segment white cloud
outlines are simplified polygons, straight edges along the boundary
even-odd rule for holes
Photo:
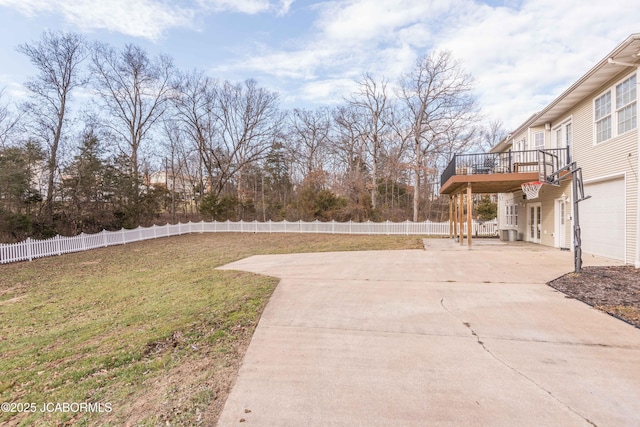
[[[342,2],[326,2],[319,9],[320,16],[317,22],[317,27],[325,40],[348,44],[367,43],[385,41],[391,41],[397,38],[399,31],[408,26],[429,21],[429,17],[440,16],[461,1],[429,1],[399,0],[394,2],[374,0],[354,0]]]
[[[406,0],[395,2],[382,2],[375,0],[325,2],[309,6],[318,16],[309,33],[293,44],[293,48],[271,48],[260,44],[240,58],[216,69],[217,72],[229,73],[233,70],[271,75],[279,78],[303,80],[300,96],[303,100],[313,99],[331,101],[328,97],[334,93],[339,100],[343,94],[340,90],[354,85],[345,85],[344,82],[357,78],[364,72],[370,72],[376,75],[394,78],[416,60],[415,47],[428,45],[433,37],[421,17],[439,13],[451,2],[429,2]],[[327,75],[339,75],[339,78],[326,78]],[[322,79],[322,83],[311,83],[316,79]],[[336,89],[328,89],[331,84],[336,85]]]
[[[280,5],[278,9],[277,7],[277,11],[278,15],[285,15],[289,10],[291,6],[294,2],[296,0],[280,0]]]
[[[28,96],[28,92],[24,86],[11,80],[11,77],[0,73],[0,94],[2,94],[2,97],[0,97],[0,106],[8,104],[9,105],[15,104],[15,102],[20,102],[26,100]]]
[[[324,52],[320,50],[301,50],[292,52],[278,51],[268,52],[267,46],[261,46],[260,50],[264,52],[262,55],[251,55],[234,62],[224,65],[219,66],[213,69],[214,74],[230,74],[239,69],[254,71],[284,79],[293,79],[312,80],[318,77],[318,73],[317,69],[324,60],[329,60],[331,56],[330,52]]]
[[[630,34],[638,31],[637,0],[616,0],[615,7],[607,2],[586,2],[582,0],[523,0],[505,1],[503,7],[490,6],[477,0],[329,0],[311,4],[292,0],[191,0],[187,1],[141,0],[0,0],[0,6],[7,6],[31,16],[43,13],[60,14],[69,23],[85,30],[98,28],[153,40],[161,39],[168,29],[179,27],[194,28],[194,22],[204,23],[203,16],[224,11],[245,14],[288,14],[293,10],[306,18],[309,11],[315,14],[315,19],[302,35],[298,34],[279,45],[267,45],[268,39],[256,41],[251,49],[237,49],[240,53],[217,62],[224,64],[213,71],[218,75],[252,77],[279,85],[289,105],[314,100],[321,104],[339,101],[353,86],[349,82],[366,72],[392,81],[412,67],[418,57],[433,49],[448,49],[463,62],[465,69],[476,77],[479,100],[489,117],[503,120],[508,128],[516,126],[557,96]],[[277,19],[272,25],[281,25],[285,20]]]
[[[11,7],[28,16],[33,16],[43,13],[54,13],[62,15],[66,21],[82,30],[104,29],[135,37],[157,40],[169,29],[180,27],[196,28],[195,20],[208,13],[217,12],[237,12],[247,14],[255,14],[265,12],[274,12],[278,14],[286,14],[294,0],[283,0],[273,3],[269,0],[198,0],[186,2],[179,1],[171,2],[159,0],[0,0],[0,6]]]
[[[271,9],[272,7],[269,0],[198,0],[198,3],[205,9],[216,11],[216,12],[229,11],[239,12],[249,14],[255,14],[265,12]]]
[[[300,87],[298,98],[311,103],[316,103],[325,105],[330,104],[337,104],[342,100],[342,96],[354,90],[356,86],[353,79],[337,78],[330,79],[316,80],[305,84]]]
[[[456,58],[461,59],[466,70],[476,77],[479,100],[489,118],[503,120],[507,127],[515,127],[555,98],[637,28],[637,14],[627,12],[635,9],[635,0],[623,0],[614,7],[604,2],[585,2],[581,0],[533,0],[506,3],[509,6],[497,7],[470,0],[441,1],[403,0],[385,2],[374,0],[326,1],[314,6],[317,16],[312,29],[295,48],[267,49],[262,46],[229,66],[228,70],[235,68],[300,81],[290,83],[301,87],[298,100],[318,99],[328,102],[347,94],[339,91],[350,89],[344,81],[367,72],[393,80],[413,66],[415,59],[433,49],[449,49]],[[326,78],[328,74],[341,78]]]
[[[202,10],[209,10],[217,12],[237,12],[251,15],[268,12],[273,12],[279,15],[283,15],[287,13],[295,0],[278,0],[274,2],[271,0],[196,0]]]
[[[104,29],[136,37],[141,37],[153,40],[160,38],[165,30],[169,28],[189,25],[195,17],[193,10],[168,5],[167,3],[154,0],[112,0],[108,1],[80,0],[0,0],[0,5],[11,7],[26,15],[33,16],[42,13],[60,13],[67,22],[83,30]]]
[[[591,68],[630,34],[637,30],[637,15],[627,12],[635,8],[634,0],[623,0],[614,7],[605,2],[585,2],[581,0],[566,0],[562,2],[550,0],[531,0],[523,3],[520,9],[494,8],[484,5],[470,8],[450,21],[446,31],[439,34],[437,46],[451,50],[454,56],[463,59],[467,70],[476,76],[478,92],[486,113],[495,118],[502,119],[508,127],[516,127],[555,98]]]

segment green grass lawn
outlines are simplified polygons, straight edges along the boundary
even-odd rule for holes
[[[154,425],[168,422],[172,425],[210,425],[215,423],[235,377],[239,364],[263,309],[277,283],[276,279],[242,272],[214,270],[219,266],[254,254],[360,250],[422,248],[421,238],[413,236],[360,236],[277,234],[195,234],[148,241],[27,262],[0,266],[0,402],[14,403],[13,410],[26,408],[35,412],[0,412],[0,423],[14,425]],[[78,411],[78,406],[54,407],[54,404],[90,402],[103,412]]]

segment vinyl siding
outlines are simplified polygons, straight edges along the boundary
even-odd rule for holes
[[[595,145],[594,123],[594,99],[613,86],[636,72],[636,70],[623,69],[617,76],[596,90],[573,108],[560,115],[551,123],[550,130],[546,130],[545,126],[532,127],[512,136],[510,141],[514,144],[512,149],[517,150],[516,143],[526,138],[526,150],[532,150],[536,132],[544,132],[546,148],[552,148],[552,132],[559,125],[571,118],[572,126],[572,135],[571,154],[572,158],[582,170],[584,183],[588,183],[625,176],[625,232],[626,244],[625,262],[632,265],[635,261],[635,256],[638,227],[637,214],[639,191],[638,128]],[[567,215],[573,218],[571,179],[565,179],[559,188],[544,184],[539,198],[529,203],[541,202],[542,215],[541,245],[555,246],[555,201],[562,196],[563,192],[569,197],[566,204]],[[513,197],[519,203],[519,215],[518,229],[528,241],[527,208],[528,201],[522,199],[522,192],[514,192]],[[572,247],[573,221],[565,221],[565,247]],[[504,205],[507,199],[505,196],[500,211],[504,213]],[[611,126],[617,126],[614,115]],[[637,101],[640,106],[640,90]]]
[[[582,169],[584,182],[590,182],[626,175],[626,263],[633,263],[635,259],[636,237],[637,228],[636,220],[638,189],[638,134],[636,129],[595,145],[593,107],[593,100],[608,88],[632,73],[620,74],[620,75],[603,86],[582,102],[568,114],[573,116],[573,158]],[[613,126],[617,126],[614,119]]]

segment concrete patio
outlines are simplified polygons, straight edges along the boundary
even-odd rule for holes
[[[567,426],[640,425],[640,330],[553,290],[544,283],[574,269],[572,253],[529,244],[507,244],[494,240],[478,240],[471,251],[446,239],[427,239],[423,250],[331,253],[256,256],[222,267],[280,277],[280,282],[262,316],[219,421],[219,426],[245,424],[265,426],[388,425]],[[584,255],[584,265],[604,265],[616,262]]]

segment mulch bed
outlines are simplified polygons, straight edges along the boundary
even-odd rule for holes
[[[630,266],[615,266],[613,267],[584,267],[581,273],[569,273],[548,283],[548,285],[572,297],[588,304],[595,308],[608,313],[640,328],[640,270]]]

